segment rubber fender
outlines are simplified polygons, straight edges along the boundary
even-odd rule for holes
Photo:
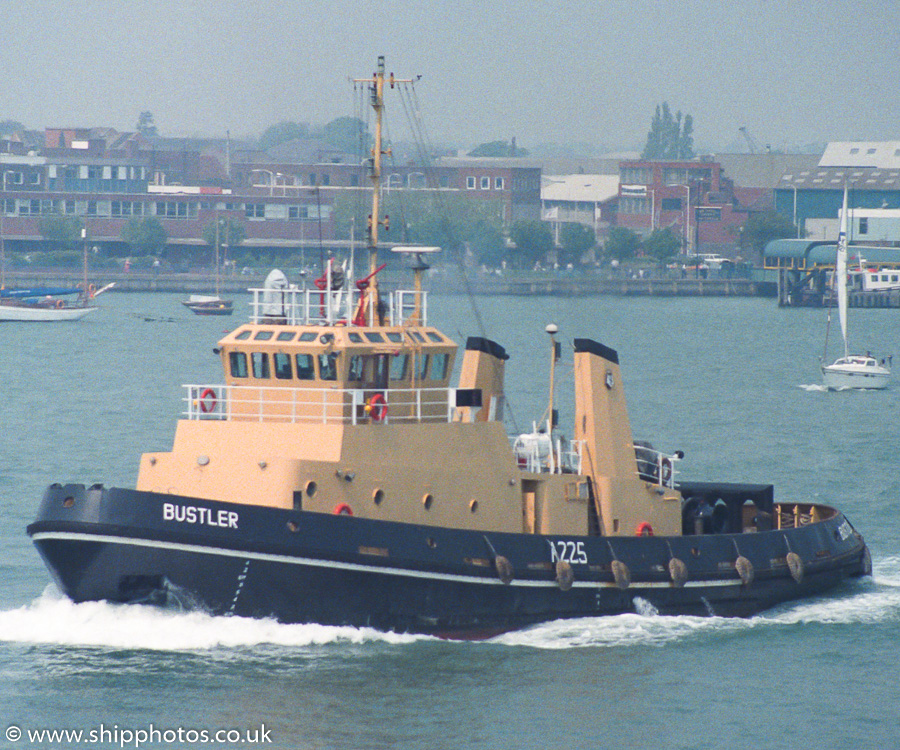
[[[687,580],[688,576],[687,568],[684,562],[678,558],[672,557],[668,564],[669,573],[673,584],[676,588],[680,588],[684,586]]]
[[[611,564],[611,569],[617,588],[624,590],[630,586],[630,572],[626,564],[614,559]]]
[[[567,561],[561,559],[556,561],[556,581],[559,587],[563,591],[567,591],[571,589],[574,581],[574,573],[571,564]]]
[[[503,584],[509,584],[512,580],[514,576],[514,570],[512,565],[506,557],[499,555],[495,557],[494,564],[498,577]]]
[[[798,554],[790,551],[786,556],[786,561],[791,574],[791,575],[798,584],[802,582],[804,573],[804,565],[802,560]]]
[[[743,556],[738,556],[734,563],[735,568],[744,586],[749,586],[753,581],[755,572],[752,564],[750,560]]]

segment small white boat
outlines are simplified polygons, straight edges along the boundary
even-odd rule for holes
[[[878,360],[871,355],[859,356],[851,355],[839,358],[832,364],[822,366],[824,384],[829,388],[836,389],[854,388],[859,389],[882,389],[887,387],[891,378],[890,360]]]
[[[219,236],[220,222],[217,218],[215,232],[215,295],[204,295],[192,294],[187,301],[181,303],[195,314],[207,316],[222,316],[231,315],[233,311],[233,301],[220,297],[220,264],[219,260],[220,254],[220,247]]]
[[[190,295],[189,299],[181,303],[197,315],[231,315],[233,311],[233,301],[220,298],[219,296],[203,295]]]
[[[847,331],[848,288],[847,249],[848,202],[846,185],[844,192],[835,268],[836,295],[838,303],[839,319],[843,342],[843,355],[829,365],[822,363],[823,384],[830,389],[883,389],[889,385],[891,374],[891,358],[878,360],[868,352],[864,355],[850,355]]]

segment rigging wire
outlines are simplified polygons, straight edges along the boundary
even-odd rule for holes
[[[439,186],[438,176],[432,158],[434,151],[433,144],[426,129],[415,87],[415,82],[400,83],[400,99],[412,132],[418,158],[426,175],[426,186],[429,182],[435,188]],[[443,229],[449,241],[451,257],[462,281],[465,293],[476,322],[476,326],[482,338],[487,338],[486,327],[477,304],[471,282],[466,272],[464,260],[465,255],[464,244],[458,237],[451,221],[449,207],[440,189],[434,189],[431,194],[443,219]],[[512,403],[507,394],[503,393],[506,406],[505,413],[511,422],[514,432],[518,433],[519,429]]]

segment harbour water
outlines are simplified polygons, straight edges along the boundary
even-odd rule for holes
[[[98,603],[75,605],[58,595],[25,533],[45,486],[54,480],[134,486],[140,452],[169,448],[186,383],[221,382],[219,360],[211,351],[221,333],[243,321],[246,297],[237,297],[234,318],[194,317],[170,294],[108,294],[99,313],[75,324],[8,324],[0,327],[0,663],[0,748],[122,747],[425,748],[677,748],[681,749],[896,748],[899,684],[893,671],[900,626],[900,380],[883,392],[826,392],[817,385],[826,319],[822,309],[779,309],[771,299],[486,297],[477,300],[487,331],[479,331],[467,298],[437,295],[429,300],[430,321],[462,343],[467,335],[486,335],[506,346],[510,432],[526,431],[546,408],[549,362],[547,322],[557,323],[565,347],[556,388],[563,430],[571,420],[571,339],[588,336],[619,350],[635,436],[666,450],[684,449],[683,478],[775,483],[777,499],[812,499],[838,505],[866,537],[874,557],[874,576],[820,598],[786,606],[747,620],[657,616],[649,602],[635,601],[635,614],[546,624],[483,642],[456,642],[374,631],[257,621]],[[854,311],[850,325],[855,348],[900,355],[900,317],[890,309]],[[36,732],[65,729],[84,733],[53,740]],[[200,741],[217,731],[233,732],[217,743]]]

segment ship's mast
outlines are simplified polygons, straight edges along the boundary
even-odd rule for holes
[[[397,79],[392,72],[386,79],[384,56],[378,56],[376,71],[370,79],[354,79],[354,83],[369,83],[370,93],[370,103],[375,113],[375,125],[374,142],[371,152],[369,175],[373,190],[371,211],[367,223],[367,243],[369,254],[369,289],[366,310],[369,325],[375,325],[378,306],[377,257],[379,226],[384,226],[385,231],[389,231],[389,216],[380,217],[382,157],[391,154],[390,149],[383,150],[383,119],[384,101],[383,97],[385,82],[392,88],[398,83],[412,83],[413,79]]]

